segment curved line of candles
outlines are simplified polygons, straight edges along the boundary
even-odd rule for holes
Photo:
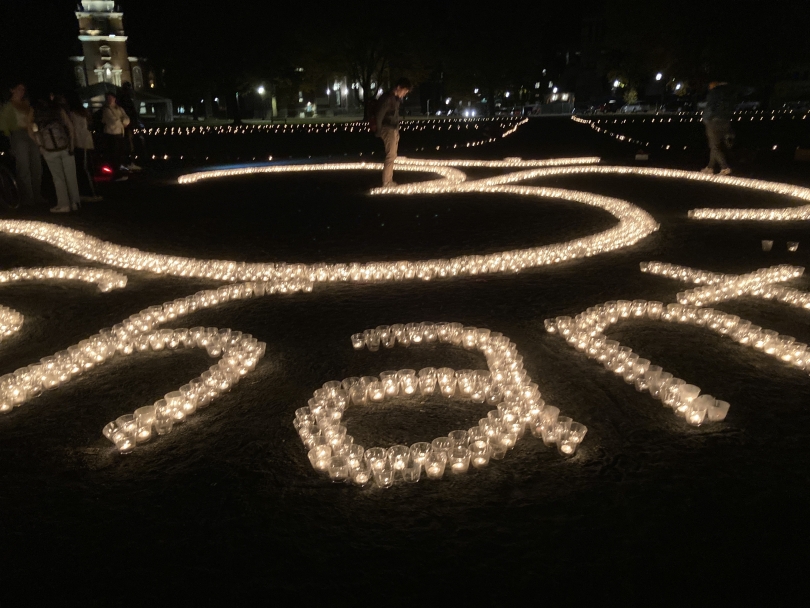
[[[354,350],[404,347],[442,343],[480,352],[486,356],[488,370],[455,370],[448,368],[424,368],[418,372],[410,369],[384,371],[378,376],[329,381],[315,391],[307,406],[297,409],[294,425],[308,452],[310,462],[316,471],[327,473],[333,481],[365,485],[374,479],[379,487],[388,488],[398,481],[419,482],[423,468],[428,479],[441,479],[446,469],[452,474],[466,473],[471,465],[476,468],[484,467],[493,459],[502,459],[528,429],[548,446],[556,445],[561,455],[572,456],[587,433],[587,427],[559,414],[559,408],[546,405],[537,386],[527,374],[515,344],[501,334],[484,328],[464,327],[459,323],[438,323],[422,322],[377,327],[352,336]],[[453,431],[430,442],[367,449],[355,443],[342,422],[343,413],[349,405],[370,406],[390,399],[427,397],[435,394],[448,398],[496,406],[471,429]]]

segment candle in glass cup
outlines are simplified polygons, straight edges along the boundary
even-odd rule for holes
[[[152,428],[155,418],[155,405],[146,406],[136,409],[134,414],[137,422],[137,443],[145,443],[151,438],[152,432]]]
[[[489,462],[490,458],[490,449],[488,440],[478,438],[470,442],[468,448],[470,452],[471,463],[474,467],[479,468],[486,466]]]
[[[468,434],[466,430],[456,430],[449,433],[448,437],[453,447],[454,446],[466,446],[468,442]]]
[[[420,442],[410,445],[410,456],[412,461],[424,466],[427,456],[431,451],[431,444],[426,442]]]
[[[346,459],[341,456],[331,456],[328,461],[327,471],[330,478],[333,482],[344,482],[348,480],[350,476],[350,468]]]
[[[430,367],[421,369],[418,373],[419,388],[423,395],[429,395],[434,393],[435,391],[437,381],[435,368]]]
[[[439,479],[443,476],[446,464],[446,457],[444,452],[432,452],[427,455],[425,462],[425,468],[426,476],[430,479]]]
[[[354,484],[360,486],[365,486],[372,480],[372,474],[371,470],[366,463],[362,463],[361,465],[355,468],[351,469],[351,479]]]
[[[471,456],[469,448],[460,445],[456,445],[448,452],[447,459],[447,464],[449,464],[451,473],[456,474],[464,473],[468,471]]]
[[[320,445],[312,448],[308,453],[308,457],[314,469],[321,471],[327,471],[332,453],[331,447],[327,445]]]
[[[375,447],[365,451],[364,457],[371,469],[382,468],[386,460],[387,452],[385,448]]]
[[[431,442],[431,449],[433,453],[446,453],[453,447],[450,438],[445,436],[436,438]]]
[[[413,395],[416,391],[418,387],[418,383],[416,373],[416,371],[411,369],[405,369],[397,371],[397,379],[399,383],[401,394],[408,396]]]
[[[408,465],[410,457],[410,447],[403,445],[396,445],[389,448],[386,454],[387,458],[395,470],[400,471]]]
[[[389,461],[383,461],[381,465],[373,468],[373,473],[375,481],[380,488],[389,488],[394,485],[395,475],[395,470]]]

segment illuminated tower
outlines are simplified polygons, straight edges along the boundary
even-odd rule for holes
[[[79,24],[79,39],[82,45],[83,56],[72,57],[77,84],[81,87],[89,86],[100,83],[107,83],[120,87],[126,82],[130,82],[135,90],[144,89],[144,74],[139,58],[129,56],[127,50],[127,39],[123,26],[123,13],[113,0],[83,0],[75,13]]]

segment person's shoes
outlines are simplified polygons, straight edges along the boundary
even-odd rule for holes
[[[123,165],[123,164],[119,166],[119,170],[122,171],[128,172],[129,171],[129,167],[127,165]]]
[[[142,169],[143,168],[134,163],[130,163],[127,167],[129,171],[141,171]]]
[[[120,176],[114,179],[114,181],[119,182],[126,181],[128,180],[128,176],[124,175],[122,176]]]
[[[80,204],[74,203],[72,204],[71,205],[71,210],[72,212],[76,212],[80,210]]]
[[[99,195],[95,195],[97,196],[81,196],[80,198],[81,202],[99,202],[103,200],[103,197]]]
[[[726,176],[731,174],[732,173],[731,169],[727,167],[727,168],[722,169],[719,171],[719,175],[721,175]]]
[[[710,167],[704,167],[700,172],[704,174],[713,174],[714,172],[712,168]]]
[[[50,208],[50,212],[53,213],[68,213],[72,210],[71,209],[70,207],[61,207],[58,206]]]

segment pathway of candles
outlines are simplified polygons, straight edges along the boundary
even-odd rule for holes
[[[619,224],[607,230],[567,242],[526,249],[444,259],[337,264],[250,263],[160,255],[104,241],[80,231],[43,222],[12,220],[0,221],[0,232],[28,237],[106,265],[164,275],[206,278],[233,283],[147,308],[73,346],[0,378],[0,412],[5,412],[104,363],[112,355],[186,347],[204,348],[221,361],[199,377],[154,403],[108,425],[103,433],[125,453],[152,436],[153,429],[160,435],[228,389],[253,369],[264,352],[264,344],[235,330],[210,328],[158,329],[163,323],[227,301],[312,290],[316,282],[383,283],[393,281],[510,272],[592,256],[630,246],[659,228],[653,217],[628,201],[580,191],[509,184],[547,176],[592,173],[628,174],[696,180],[784,194],[809,201],[809,189],[785,184],[675,170],[595,166],[595,157],[572,159],[477,161],[401,159],[398,170],[436,173],[439,179],[371,190],[373,194],[412,194],[466,192],[494,193],[569,200],[602,208],[617,217]],[[692,424],[724,419],[728,405],[669,375],[603,335],[604,329],[621,319],[644,317],[705,326],[801,367],[807,347],[724,313],[698,308],[705,302],[718,301],[730,293],[760,295],[807,307],[808,295],[773,284],[800,275],[802,268],[777,267],[738,277],[651,263],[644,269],[708,285],[679,295],[679,304],[642,301],[606,303],[573,318],[563,317],[547,321],[548,331],[561,333],[568,342],[644,390],[659,396]],[[488,420],[506,425],[516,419],[548,441],[571,431],[566,418],[559,419],[555,408],[543,408],[538,389],[521,390],[532,383],[520,364],[509,368],[519,356],[509,340],[483,329],[426,323],[368,329],[360,346],[428,342],[436,339],[477,348],[487,355],[491,371],[447,370],[435,376],[440,389],[453,385],[462,396],[481,395],[499,407]],[[127,277],[110,270],[59,268],[16,269],[0,274],[0,281],[71,279],[97,282],[102,291],[125,286]],[[346,170],[381,170],[378,163],[345,163],[312,165],[270,165],[221,169],[180,176],[179,183],[192,184],[201,180],[248,174]],[[318,412],[342,401],[338,389],[349,395],[364,390],[356,403],[376,400],[372,389],[385,378],[367,378],[326,384],[330,396],[310,404],[310,411],[296,416],[299,429],[320,424]],[[778,210],[748,210],[740,214],[762,220],[810,219],[810,205]],[[423,395],[432,373],[427,369],[414,376],[407,369],[389,375],[398,395],[417,379]],[[458,166],[526,169],[480,180],[468,180]],[[9,310],[2,327],[12,333],[19,329],[23,316]],[[499,378],[500,368],[489,360],[495,349],[506,358],[509,375]],[[312,448],[328,444],[334,437],[325,420]],[[574,426],[577,441],[563,454],[573,454],[586,429]],[[714,210],[697,209],[689,216],[701,220]],[[469,346],[464,341],[469,335],[485,336]],[[466,432],[467,445],[457,445],[469,450],[472,430]],[[315,460],[322,464],[324,448]]]
[[[722,421],[728,412],[729,404],[708,394],[700,395],[700,388],[672,375],[613,340],[608,339],[604,332],[612,325],[624,320],[647,319],[702,327],[769,355],[802,370],[810,366],[810,355],[807,344],[796,342],[795,337],[780,335],[776,331],[765,329],[739,317],[709,308],[701,308],[706,304],[748,296],[775,299],[794,307],[810,309],[810,294],[776,284],[802,276],[805,268],[782,265],[743,275],[728,275],[657,262],[642,262],[641,271],[704,285],[700,288],[679,293],[677,298],[680,303],[665,304],[657,301],[611,301],[590,308],[574,317],[563,316],[545,320],[547,332],[561,336],[574,348],[602,364],[640,392],[647,391],[692,425],[699,426],[705,421]]]
[[[545,404],[538,387],[527,374],[516,345],[500,333],[484,328],[464,327],[459,323],[439,323],[422,322],[377,327],[351,336],[355,350],[387,348],[444,343],[480,352],[486,357],[489,370],[437,368],[390,370],[375,376],[345,378],[341,381],[329,381],[315,391],[307,406],[297,409],[294,425],[308,451],[309,460],[316,471],[327,473],[332,481],[353,483],[362,487],[374,479],[379,487],[390,488],[399,478],[410,483],[418,482],[423,468],[428,479],[442,479],[446,469],[452,474],[466,473],[470,467],[483,468],[492,459],[501,460],[528,429],[548,446],[556,445],[561,455],[572,456],[588,431],[585,426],[559,414],[559,408]],[[444,397],[497,406],[473,428],[456,430],[427,442],[366,449],[356,444],[341,421],[348,405],[364,406],[381,403],[387,399],[429,396],[437,393]]]

